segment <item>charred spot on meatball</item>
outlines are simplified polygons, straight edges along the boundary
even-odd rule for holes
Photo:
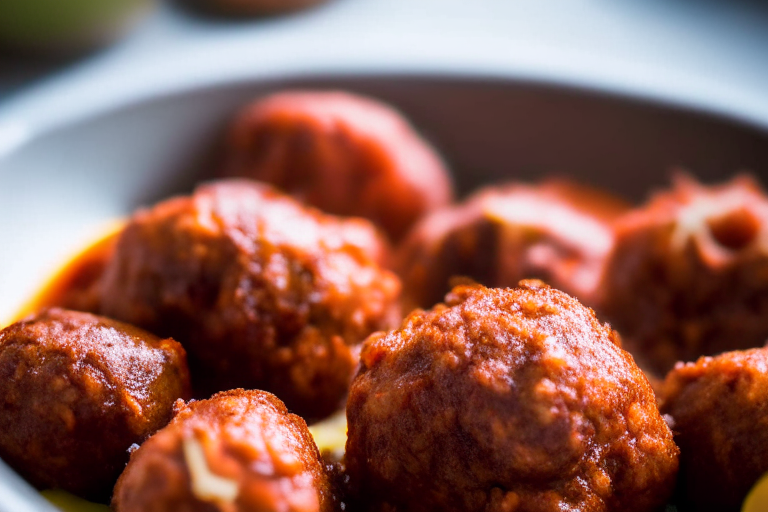
[[[189,378],[184,349],[172,339],[162,339],[134,327],[90,314],[53,308],[0,330],[0,457],[36,486],[43,488],[60,488],[84,497],[100,500],[107,499],[116,480],[128,459],[127,449],[133,444],[141,442],[170,421],[174,400],[189,396]]]
[[[459,276],[490,287],[509,287],[526,278],[538,278],[587,302],[591,301],[603,270],[603,265],[612,243],[611,221],[628,208],[624,202],[607,194],[562,180],[551,180],[538,185],[513,184],[489,187],[478,192],[460,205],[436,211],[420,221],[398,249],[395,265],[403,279],[406,310],[416,307],[428,308],[441,301]]]
[[[296,91],[278,93],[255,102],[244,110],[233,123],[227,140],[224,165],[227,174],[268,182],[290,193],[306,203],[333,214],[365,217],[381,227],[394,240],[401,238],[419,217],[449,202],[452,196],[451,180],[438,154],[421,138],[398,112],[376,100],[340,92]]]
[[[438,511],[615,511],[653,511],[665,504],[673,488],[678,464],[678,451],[669,428],[657,409],[655,396],[645,376],[621,347],[618,335],[573,298],[538,281],[523,281],[516,289],[488,289],[478,285],[456,287],[441,304],[429,311],[417,310],[407,317],[399,330],[372,335],[363,345],[360,370],[352,384],[347,409],[349,435],[345,454],[353,502],[365,510]]]
[[[622,334],[627,347],[644,367],[662,377],[678,361],[692,361],[701,356],[761,346],[768,337],[768,199],[753,180],[743,177],[721,185],[705,186],[681,176],[673,189],[656,195],[647,205],[617,221],[615,247],[608,261],[600,291],[599,310]]]
[[[122,233],[102,281],[102,313],[179,340],[188,351],[197,396],[209,396],[211,392],[241,387],[268,390],[278,395],[294,411],[308,418],[325,417],[341,405],[356,365],[359,344],[373,331],[388,328],[399,319],[399,279],[379,265],[387,246],[368,221],[333,217],[305,207],[265,185],[243,180],[220,182],[199,187],[191,197],[174,198],[135,214]]]
[[[212,510],[243,511],[333,512],[335,499],[318,450],[303,419],[288,412],[284,404],[273,395],[262,391],[246,391],[239,389],[216,394],[210,399],[179,405],[177,414],[169,425],[153,436],[134,452],[115,489],[112,505],[117,512],[145,512],[178,510],[207,512]]]
[[[679,483],[681,504],[687,510],[720,512],[739,510],[750,489],[764,473],[768,473],[768,347],[743,351],[733,351],[714,357],[704,357],[693,363],[680,363],[668,374],[662,389],[661,410],[672,417],[675,440],[681,451]]]

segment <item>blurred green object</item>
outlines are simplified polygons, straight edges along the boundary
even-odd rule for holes
[[[120,35],[154,5],[155,0],[0,0],[0,41],[4,45],[18,50],[59,54],[67,54],[89,49],[112,40]]]
[[[58,490],[46,490],[41,493],[46,500],[64,512],[110,512],[110,508],[105,505],[95,504],[84,500],[64,491]]]

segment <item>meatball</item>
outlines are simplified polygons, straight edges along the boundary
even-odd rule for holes
[[[478,285],[457,287],[432,311],[417,310],[408,316],[399,330],[371,335],[362,348],[360,369],[352,384],[347,409],[349,435],[346,448],[346,458],[353,498],[366,510],[555,512],[565,510],[592,511],[651,511],[664,504],[672,492],[678,464],[678,451],[668,427],[658,411],[651,386],[630,355],[621,349],[618,335],[575,299],[538,281],[529,280],[512,289],[488,289]]]
[[[368,221],[332,217],[310,209],[264,185],[243,181],[228,181],[200,186],[191,197],[174,198],[135,214],[121,234],[114,255],[103,275],[101,304],[103,313],[179,340],[187,348],[197,395],[210,396],[210,392],[238,387],[264,389],[275,393],[294,411],[309,418],[325,416],[337,408],[345,396],[357,362],[358,345],[373,331],[387,328],[399,320],[399,279],[376,263],[383,258],[384,244]]]
[[[721,185],[705,186],[686,178],[679,178],[672,189],[657,195],[644,207],[630,213],[617,222],[615,248],[609,257],[600,291],[599,310],[623,336],[626,346],[644,368],[662,376],[678,361],[692,361],[702,355],[712,355],[727,351],[761,346],[768,337],[768,199],[752,180],[743,177]]]
[[[552,180],[536,186],[513,184],[486,188],[473,195],[463,204],[434,212],[417,225],[398,250],[396,266],[403,279],[405,310],[417,307],[427,308],[439,302],[450,289],[454,277],[461,276],[488,286],[502,287],[513,286],[523,278],[539,278],[589,303],[602,273],[605,256],[609,253],[612,242],[611,220],[628,208],[623,202],[604,193],[559,180]]]
[[[672,417],[675,440],[681,450],[679,484],[679,495],[687,510],[721,512],[738,511],[749,490],[768,469],[768,348],[726,353],[716,357],[704,357],[693,363],[679,363],[664,381],[661,404],[662,411]]]
[[[132,454],[130,461],[115,488],[112,504],[115,512],[220,511],[232,512],[245,511],[329,512],[333,510],[334,498],[320,456],[305,422],[299,417],[289,413],[284,404],[271,393],[238,389],[216,394],[210,399],[184,405],[180,400],[178,413],[169,425],[153,436]]]
[[[170,421],[174,400],[189,395],[189,378],[184,349],[172,339],[161,339],[134,327],[90,314],[54,308],[0,330],[0,457],[35,485],[42,488],[60,488],[90,499],[106,499],[128,459],[128,448],[134,443],[139,443]]]
[[[252,104],[239,115],[231,127],[225,152],[225,169],[228,174],[256,179],[273,184],[311,205],[333,214],[359,216],[369,219],[381,227],[394,240],[400,239],[417,219],[429,211],[448,203],[452,196],[451,180],[439,156],[413,129],[401,115],[386,105],[371,99],[340,92],[295,91],[275,94]]]

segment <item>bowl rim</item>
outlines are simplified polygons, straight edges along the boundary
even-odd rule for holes
[[[465,79],[516,82],[588,92],[654,105],[698,112],[768,132],[768,96],[734,84],[621,60],[592,59],[579,52],[568,53],[541,48],[504,52],[498,50],[496,38],[476,36],[473,41],[453,41],[448,37],[403,51],[404,42],[387,46],[377,41],[371,46],[349,44],[342,33],[306,48],[304,38],[293,42],[278,38],[266,39],[258,52],[253,51],[253,41],[247,38],[205,40],[185,47],[171,47],[124,62],[86,64],[37,85],[5,102],[0,102],[0,160],[23,144],[53,129],[148,101],[221,86],[323,77],[417,77],[437,79]]]

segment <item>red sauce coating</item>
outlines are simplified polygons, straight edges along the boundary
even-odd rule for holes
[[[16,318],[21,319],[44,309],[54,307],[94,313],[98,313],[100,306],[100,282],[103,272],[112,256],[119,231],[111,231],[85,248],[62,267],[29,303],[25,304],[21,311]]]

